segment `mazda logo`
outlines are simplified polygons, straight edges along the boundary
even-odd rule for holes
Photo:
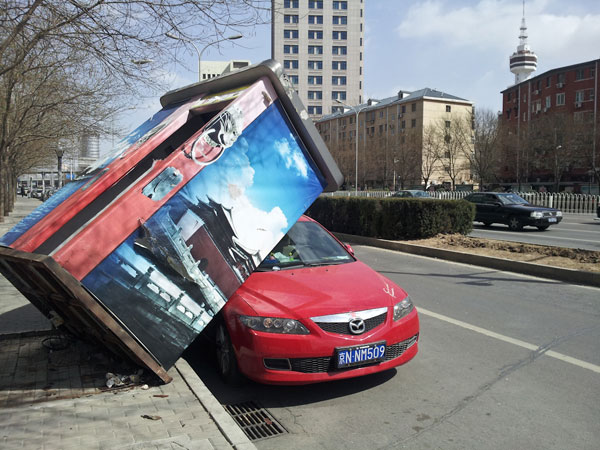
[[[349,321],[349,329],[352,334],[360,334],[364,333],[366,328],[364,320],[359,318],[356,318]]]

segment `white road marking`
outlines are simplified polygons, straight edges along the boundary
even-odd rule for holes
[[[499,340],[508,343],[533,351],[539,350],[538,346],[516,339],[479,327],[427,310],[421,307],[417,307],[418,313],[435,318],[446,322]],[[574,365],[583,368],[590,370],[597,373],[600,373],[600,366],[584,361],[553,351],[548,351],[543,353],[548,356]]]

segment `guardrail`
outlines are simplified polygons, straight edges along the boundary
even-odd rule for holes
[[[560,193],[516,192],[517,194],[529,202],[536,205],[548,207],[556,208],[566,213],[583,214],[596,214],[600,199],[599,195]],[[384,198],[392,195],[394,192],[386,191],[336,191],[336,192],[324,194],[323,195],[339,197],[352,197],[354,196],[372,198]],[[440,199],[462,199],[473,191],[438,191],[430,194],[434,197]]]

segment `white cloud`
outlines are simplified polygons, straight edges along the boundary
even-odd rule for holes
[[[300,176],[306,179],[308,176],[308,166],[305,157],[298,148],[292,148],[288,140],[286,139],[282,139],[275,142],[274,145],[284,162],[287,169],[293,168]]]

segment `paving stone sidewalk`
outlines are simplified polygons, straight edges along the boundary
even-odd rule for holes
[[[48,320],[0,274],[0,448],[5,449],[226,449],[256,449],[185,361],[181,359],[168,372],[174,381],[166,385],[162,384],[150,373],[137,374],[138,368],[116,358],[103,348],[56,334]],[[0,237],[42,203],[38,200],[19,197],[14,211],[0,223]],[[106,387],[107,371],[125,378],[122,386]]]

